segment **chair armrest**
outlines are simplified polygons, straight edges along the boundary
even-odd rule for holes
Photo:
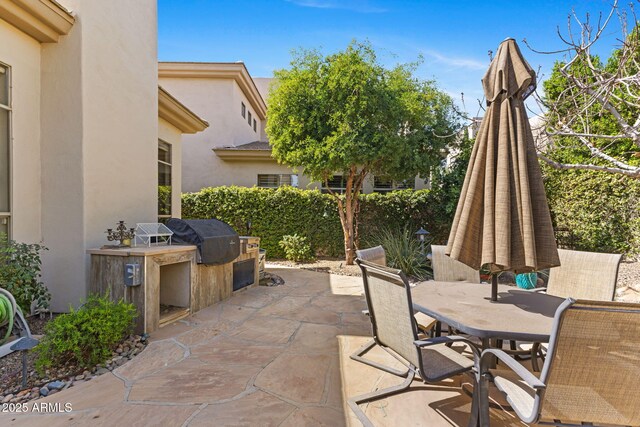
[[[433,345],[460,342],[469,345],[476,358],[480,358],[480,351],[477,345],[471,341],[464,337],[458,336],[453,336],[450,335],[446,336],[436,337],[424,340],[418,340],[413,343],[419,348],[425,347]]]
[[[547,387],[542,381],[526,369],[519,363],[502,350],[498,349],[485,349],[482,353],[480,359],[480,374],[488,372],[488,366],[491,362],[490,355],[495,356],[515,373],[531,387],[535,389],[543,389]]]

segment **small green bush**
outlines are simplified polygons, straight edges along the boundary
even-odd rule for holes
[[[40,252],[48,249],[40,244],[31,244],[21,243],[8,239],[6,234],[0,232],[0,286],[11,293],[24,313],[31,313],[31,307],[34,302],[34,312],[46,311],[49,306],[51,296],[48,290],[40,280],[41,272],[41,263]]]
[[[373,246],[382,245],[385,250],[387,262],[388,266],[401,270],[406,274],[421,280],[425,280],[432,277],[432,272],[430,262],[426,255],[429,242],[425,242],[423,253],[420,243],[417,239],[412,228],[406,226],[400,229],[382,228],[376,236],[371,237],[368,241],[368,246]]]
[[[57,317],[45,326],[45,336],[35,348],[37,354],[36,369],[42,373],[46,368],[71,364],[81,367],[90,367],[104,362],[111,356],[113,348],[127,336],[132,331],[136,314],[136,310],[133,304],[121,301],[115,302],[111,301],[108,296],[99,296],[95,295],[89,297],[85,303],[77,310],[71,308],[69,313],[63,314]]]
[[[296,262],[310,261],[314,258],[310,246],[307,242],[307,238],[296,234],[292,235],[285,235],[279,243],[285,252],[286,259]]]

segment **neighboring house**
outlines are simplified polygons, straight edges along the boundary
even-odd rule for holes
[[[273,159],[265,130],[267,110],[266,101],[272,78],[252,78],[243,62],[229,63],[207,63],[161,62],[159,66],[160,83],[183,100],[201,116],[211,124],[211,128],[196,135],[189,135],[184,138],[183,192],[196,192],[203,188],[228,185],[269,187],[273,188],[283,185],[290,185],[302,188],[323,188],[321,184],[312,181],[300,171],[279,164]],[[363,187],[364,192],[385,192],[403,188],[426,188],[425,179],[416,178],[412,183],[396,183],[370,176]],[[330,188],[339,191],[345,187],[341,177],[337,174],[329,182]]]
[[[156,222],[159,215],[158,185],[171,186],[164,209],[179,217],[181,134],[201,131],[208,125],[157,85],[157,12],[155,0],[126,1],[46,0],[0,0],[0,231],[7,232],[12,239],[24,242],[41,242],[50,249],[42,254],[43,280],[53,295],[52,311],[65,311],[86,297],[89,273],[89,257],[85,250],[106,244],[105,231],[122,219],[131,227],[143,222]]]

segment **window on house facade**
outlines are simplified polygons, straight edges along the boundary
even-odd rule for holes
[[[172,194],[172,160],[171,145],[163,141],[159,141],[158,148],[158,216],[159,222],[163,222],[167,219],[171,217],[172,203],[171,204]]]
[[[257,181],[257,186],[265,188],[276,188],[281,186],[290,185],[288,186],[298,187],[298,175],[294,174],[258,174]]]
[[[251,112],[248,112],[248,123],[251,127],[252,121],[252,116]]]
[[[244,119],[246,115],[246,107],[244,103],[241,103],[241,114]]]
[[[257,123],[255,119],[253,119],[253,128],[254,132],[257,132]]]
[[[9,67],[0,63],[0,232],[8,235],[10,231],[11,208],[10,201],[11,177],[10,148],[10,118],[11,108],[10,85],[10,72]]]
[[[328,193],[330,188],[333,192],[343,194],[346,188],[346,179],[341,175],[334,175],[328,179],[327,183],[322,183],[321,193]]]
[[[408,189],[413,189],[415,186],[415,180],[411,179],[403,181],[394,181],[390,179],[376,176],[374,176],[374,192],[379,193],[383,193],[390,192],[395,190]]]

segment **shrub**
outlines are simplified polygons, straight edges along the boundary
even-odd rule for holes
[[[293,235],[285,235],[279,243],[285,252],[286,259],[297,262],[309,261],[313,259],[311,248],[307,242],[306,237],[295,234]]]
[[[378,235],[372,237],[368,242],[368,246],[373,246],[382,245],[385,250],[387,262],[388,266],[401,270],[406,274],[422,280],[432,277],[432,272],[430,263],[426,255],[428,247],[427,243],[422,249],[420,243],[416,238],[412,228],[406,226],[400,229],[382,228]]]
[[[41,272],[41,263],[40,252],[48,248],[40,244],[27,244],[8,240],[6,234],[0,233],[0,286],[12,294],[24,313],[32,313],[31,307],[34,302],[34,312],[46,311],[49,306],[51,296],[48,290],[40,280]]]
[[[94,296],[89,297],[83,305],[76,310],[71,308],[69,313],[63,314],[54,319],[45,326],[45,336],[35,348],[37,354],[36,369],[41,372],[52,366],[62,366],[71,364],[81,367],[89,367],[104,362],[111,356],[113,348],[127,336],[131,333],[136,315],[136,310],[133,304],[125,303],[123,301],[113,302],[106,296]]]

